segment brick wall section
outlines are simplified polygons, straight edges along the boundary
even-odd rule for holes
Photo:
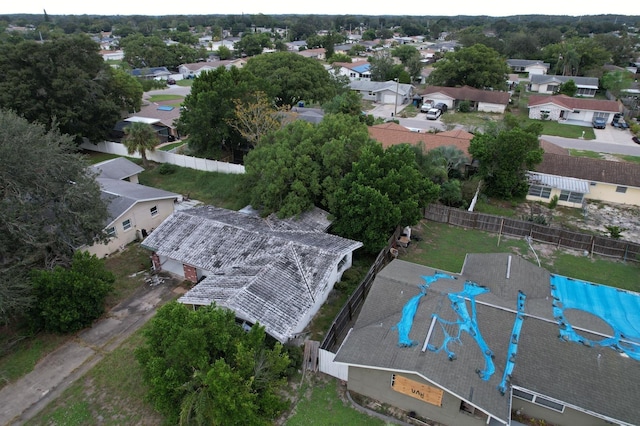
[[[151,256],[151,258],[154,270],[156,271],[160,271],[162,268],[159,256],[154,252]]]
[[[183,263],[184,274],[185,278],[189,281],[193,283],[197,283],[198,280],[197,275],[196,268],[192,266],[184,264]]]

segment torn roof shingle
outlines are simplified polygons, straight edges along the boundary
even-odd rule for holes
[[[331,289],[338,264],[344,256],[361,247],[362,243],[321,232],[324,222],[313,219],[291,220],[281,220],[271,216],[265,219],[258,216],[209,206],[175,212],[145,239],[143,245],[160,255],[197,268],[207,277],[178,300],[182,303],[207,306],[213,302],[235,311],[238,317],[262,324],[270,335],[283,342],[287,340],[310,320],[311,309],[320,301],[324,300]],[[316,223],[316,227],[309,227],[309,223]]]
[[[435,269],[395,259],[378,274],[353,328],[336,354],[335,361],[361,367],[415,373],[437,386],[471,403],[492,416],[508,422],[511,407],[509,392],[503,395],[496,389],[506,368],[508,344],[512,338],[518,289],[526,293],[525,318],[518,339],[518,348],[510,384],[547,397],[614,423],[635,424],[640,417],[640,408],[635,390],[640,380],[640,362],[606,347],[592,347],[559,339],[559,325],[554,316],[549,272],[532,264],[517,255],[502,254],[468,254],[463,269],[456,280],[436,280],[420,300],[409,336],[419,344],[409,347],[398,347],[398,332],[393,329],[402,316],[404,306],[410,298],[420,293],[419,285],[424,284],[421,276],[434,275]],[[450,304],[450,294],[460,291],[467,279],[491,290],[476,297],[477,328],[494,355],[495,373],[485,382],[475,371],[484,367],[483,353],[468,333],[461,333],[460,344],[449,344],[456,355],[455,361],[450,361],[444,352],[421,351],[434,314],[453,322],[459,320]],[[588,338],[601,339],[612,332],[602,329],[602,319],[587,314],[571,324]],[[437,348],[444,343],[441,327],[437,326],[429,342]]]

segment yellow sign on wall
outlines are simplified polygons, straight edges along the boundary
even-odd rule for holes
[[[443,391],[434,387],[424,384],[415,381],[399,375],[393,374],[392,376],[391,387],[398,392],[437,406],[441,406],[442,403]]]

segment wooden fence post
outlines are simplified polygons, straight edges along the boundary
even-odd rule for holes
[[[502,232],[504,222],[504,218],[501,218],[501,222],[499,232],[497,246],[499,246]]]

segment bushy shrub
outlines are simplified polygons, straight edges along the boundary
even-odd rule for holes
[[[173,164],[169,163],[163,163],[158,169],[158,173],[162,175],[167,175],[175,173],[177,170],[177,166]]]
[[[458,111],[461,112],[466,113],[471,111],[471,105],[470,101],[466,100],[462,101],[461,101],[458,106]]]
[[[549,203],[549,208],[551,209],[555,209],[557,206],[559,199],[558,195],[554,195],[551,199]]]
[[[70,268],[66,268],[59,266],[52,270],[33,270],[31,276],[33,291],[36,300],[29,316],[32,326],[36,330],[43,329],[50,332],[67,333],[79,330],[89,325],[103,313],[105,298],[113,289],[114,275],[105,268],[104,261],[86,252],[76,252]]]

